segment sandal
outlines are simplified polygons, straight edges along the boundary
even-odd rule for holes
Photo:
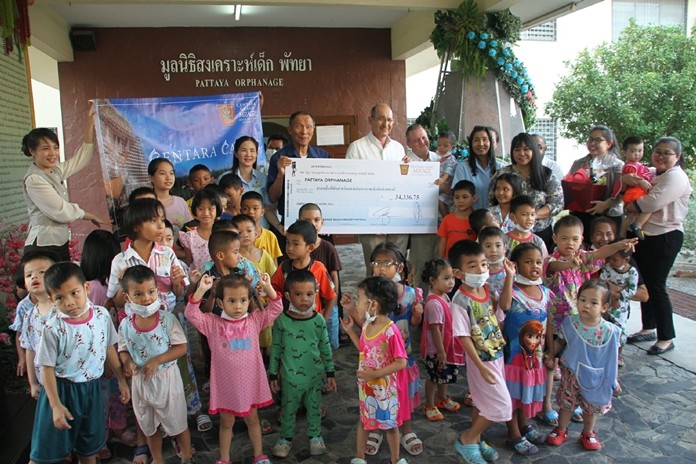
[[[309,440],[310,455],[313,456],[321,455],[326,453],[326,446],[322,437],[318,436],[319,437],[314,437]]]
[[[350,462],[350,464],[367,464],[367,462],[365,459],[359,458],[355,457],[357,458],[353,458]]]
[[[483,458],[488,462],[496,462],[499,458],[499,453],[495,449],[490,446],[483,440],[479,444],[479,449]]]
[[[253,464],[272,464],[272,461],[267,457],[268,456],[264,454],[254,458]]]
[[[536,445],[544,444],[546,440],[546,436],[540,432],[530,425],[526,425],[522,430],[522,435],[526,437],[528,441]]]
[[[552,409],[551,410],[538,412],[535,416],[535,419],[541,422],[546,425],[557,427],[558,425],[558,412]]]
[[[586,450],[593,451],[601,450],[602,446],[598,439],[594,431],[587,433],[581,433],[580,439],[581,443]]]
[[[527,440],[527,439],[524,435],[516,440],[507,440],[506,443],[508,447],[514,450],[517,454],[525,456],[537,454],[539,451],[538,447]]]
[[[197,426],[197,430],[200,432],[204,432],[209,431],[212,427],[212,423],[211,419],[208,415],[204,414],[200,414],[196,419]]]
[[[373,432],[369,432],[366,445],[365,454],[373,456],[377,454],[383,440],[383,436],[381,433]]]
[[[472,464],[486,464],[487,461],[482,456],[480,451],[479,444],[463,444],[457,439],[454,444],[455,449],[458,454],[464,459],[465,463]]]
[[[273,431],[273,427],[271,423],[266,419],[261,418],[263,419],[260,419],[260,423],[261,431],[262,435],[266,435],[272,433]]]
[[[556,427],[547,437],[546,443],[553,446],[559,446],[566,441],[568,437],[568,433],[567,429],[561,431]]]
[[[411,432],[402,436],[400,442],[404,448],[410,455],[415,456],[420,455],[423,451],[423,444],[421,440],[417,437],[415,433]]]
[[[438,408],[442,408],[449,412],[455,412],[459,410],[461,406],[458,402],[455,401],[450,398],[444,399],[446,400],[438,399],[434,405]]]
[[[554,372],[553,377],[554,381],[560,381],[562,376],[560,368],[556,368]]]
[[[148,464],[150,461],[150,457],[151,457],[149,448],[147,444],[143,444],[141,445],[137,445],[134,450],[133,460],[133,464]],[[139,457],[145,456],[144,460]]]
[[[429,421],[435,422],[436,421],[443,420],[444,418],[443,414],[441,413],[437,407],[434,407],[430,408],[426,406],[424,406],[424,413],[426,417]]]
[[[582,415],[582,407],[578,407],[573,411],[573,415],[571,416],[571,420],[576,423],[583,423],[584,419]]]
[[[97,454],[97,458],[98,460],[103,461],[111,459],[112,455],[111,451],[110,450],[106,444]]]
[[[205,393],[210,393],[210,381],[206,381],[201,388],[201,391]]]
[[[467,392],[463,400],[463,404],[468,407],[473,407],[474,405],[473,399],[470,393],[471,392]]]

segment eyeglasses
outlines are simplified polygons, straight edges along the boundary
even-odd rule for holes
[[[394,261],[373,261],[370,263],[372,267],[382,267],[387,268],[389,267],[396,266],[398,263]]]
[[[544,151],[548,148],[544,145],[542,144],[540,144],[538,145],[537,146],[540,151]]]
[[[673,155],[677,155],[675,152],[658,150],[654,150],[653,152],[653,156],[661,158],[667,158]]]
[[[607,140],[603,139],[605,138],[597,137],[589,137],[587,140],[588,143],[597,144],[599,144]]]
[[[390,118],[387,118],[383,116],[379,116],[375,118],[374,119],[374,120],[380,123],[386,123],[384,122],[391,124],[395,122],[394,119]]]

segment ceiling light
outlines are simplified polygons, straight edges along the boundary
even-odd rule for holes
[[[240,4],[241,5],[236,5],[235,12],[235,20],[238,21],[240,20],[242,5]]]

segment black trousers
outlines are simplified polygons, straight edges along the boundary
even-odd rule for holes
[[[676,230],[661,235],[653,236],[646,236],[644,240],[638,243],[634,257],[643,278],[649,294],[649,300],[641,305],[642,328],[646,330],[657,328],[657,340],[670,340],[675,338],[675,333],[672,312],[672,304],[667,292],[666,283],[669,273],[682,246],[684,237],[683,232]]]
[[[40,253],[50,257],[56,262],[66,261],[70,261],[69,244],[67,241],[64,245],[56,246],[39,246],[35,245],[35,241],[34,244],[29,245],[25,245],[23,252],[23,256],[35,253]]]

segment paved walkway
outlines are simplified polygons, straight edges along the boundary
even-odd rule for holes
[[[605,448],[598,452],[585,452],[578,440],[581,425],[570,424],[570,439],[561,447],[541,446],[538,454],[531,457],[516,456],[505,448],[506,427],[502,424],[494,424],[486,434],[488,442],[500,452],[500,463],[525,462],[561,464],[566,463],[670,463],[696,463],[696,355],[696,322],[675,316],[678,329],[677,349],[662,357],[647,356],[644,351],[649,346],[628,346],[623,353],[627,365],[619,374],[624,393],[614,401],[613,410],[597,421],[597,433]],[[328,454],[318,457],[309,457],[304,418],[300,418],[293,449],[287,459],[273,459],[274,463],[329,463],[348,464],[354,455],[357,418],[357,391],[355,377],[357,351],[351,346],[343,346],[335,352],[339,390],[324,397],[328,412],[323,425]],[[454,453],[452,444],[460,432],[470,425],[470,409],[463,407],[460,412],[446,415],[446,420],[434,423],[427,422],[420,409],[415,412],[413,429],[424,442],[425,450],[421,456],[409,457],[402,448],[402,455],[412,463],[433,463],[442,464],[463,462]],[[343,291],[353,291],[357,283],[365,274],[360,245],[346,245],[338,247],[345,270],[341,274]],[[196,461],[200,464],[213,464],[217,458],[218,436],[216,427],[206,433],[192,432],[194,445],[197,450]],[[233,463],[251,463],[251,448],[242,421],[237,421],[233,446]],[[267,453],[279,435],[274,419],[275,407],[261,412],[261,416],[270,419],[276,430],[263,438]],[[120,464],[130,462],[131,450],[121,445],[114,445],[115,456],[110,462]],[[388,448],[385,441],[378,455],[367,460],[371,464],[389,464]],[[454,398],[461,398],[466,390],[465,379],[450,388]],[[168,445],[166,462],[172,464],[179,462]],[[639,324],[639,308],[634,308],[631,324],[636,328]],[[548,432],[551,428],[541,426],[542,431]]]

